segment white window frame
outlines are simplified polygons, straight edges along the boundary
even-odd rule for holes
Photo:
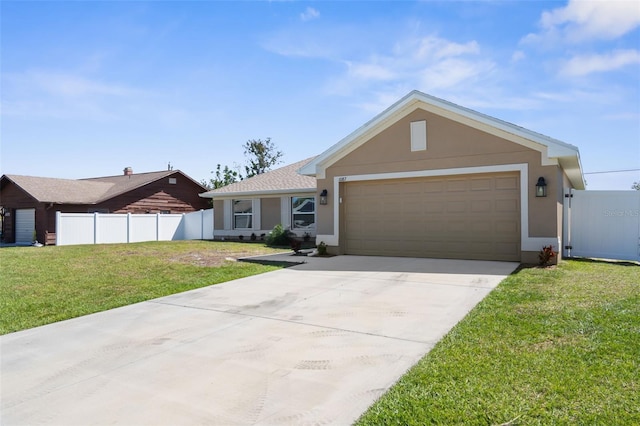
[[[248,230],[253,229],[254,215],[254,204],[252,199],[233,199],[232,202],[232,221],[233,229]],[[235,204],[240,201],[246,201],[250,203],[251,207],[251,213],[235,212]],[[236,217],[250,217],[250,223],[248,227],[238,227],[236,224]]]
[[[423,151],[427,150],[427,125],[426,120],[410,122],[411,146],[411,151],[414,152],[419,151]]]
[[[315,230],[317,221],[317,199],[313,196],[291,196],[290,199],[290,204],[291,208],[290,212],[291,224],[291,229],[294,230],[296,229],[301,230]],[[309,199],[313,200],[314,207],[313,213],[307,212],[301,213],[303,212],[295,213],[294,210],[294,199],[300,199],[298,198]],[[295,217],[296,214],[304,215],[308,215],[313,214],[313,224],[308,227],[300,227],[296,226]]]

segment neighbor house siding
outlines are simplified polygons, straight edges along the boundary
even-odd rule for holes
[[[132,213],[136,214],[147,213],[159,213],[166,210],[172,213],[184,213],[209,208],[209,201],[198,196],[201,191],[201,187],[181,176],[172,175],[164,178],[95,205],[94,208],[107,210],[112,213]],[[176,184],[169,184],[169,178],[176,178]]]
[[[46,242],[46,233],[55,233],[56,227],[56,211],[67,213],[85,213],[97,211],[109,213],[132,213],[136,214],[168,212],[173,213],[185,213],[209,208],[209,200],[198,197],[203,188],[179,172],[175,173],[113,197],[100,203],[94,204],[77,204],[49,202],[40,202],[9,179],[3,178],[3,184],[1,194],[2,205],[9,209],[36,208],[35,224],[38,242]],[[15,234],[13,216],[9,216],[5,228],[6,232],[5,241],[14,242]],[[169,178],[175,179],[175,184],[169,183]]]

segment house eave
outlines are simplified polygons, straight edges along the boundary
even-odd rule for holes
[[[306,194],[312,194],[316,192],[316,187],[311,188],[300,188],[284,189],[260,191],[243,191],[219,193],[206,192],[198,195],[203,198],[216,199],[229,199],[242,197],[245,198],[258,198],[262,197],[266,198],[275,197],[279,195]]]

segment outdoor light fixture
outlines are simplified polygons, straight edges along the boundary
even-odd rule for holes
[[[322,205],[326,205],[327,203],[327,199],[328,193],[327,189],[323,189],[321,193],[320,194],[320,198],[319,203]]]
[[[536,197],[546,197],[547,195],[547,185],[545,181],[544,177],[539,177],[536,186]]]

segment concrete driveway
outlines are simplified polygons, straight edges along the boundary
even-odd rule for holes
[[[1,361],[1,421],[2,425],[27,424],[280,424],[351,424],[507,275],[517,267],[517,263],[349,256],[309,258],[306,264],[158,299],[0,337]]]

